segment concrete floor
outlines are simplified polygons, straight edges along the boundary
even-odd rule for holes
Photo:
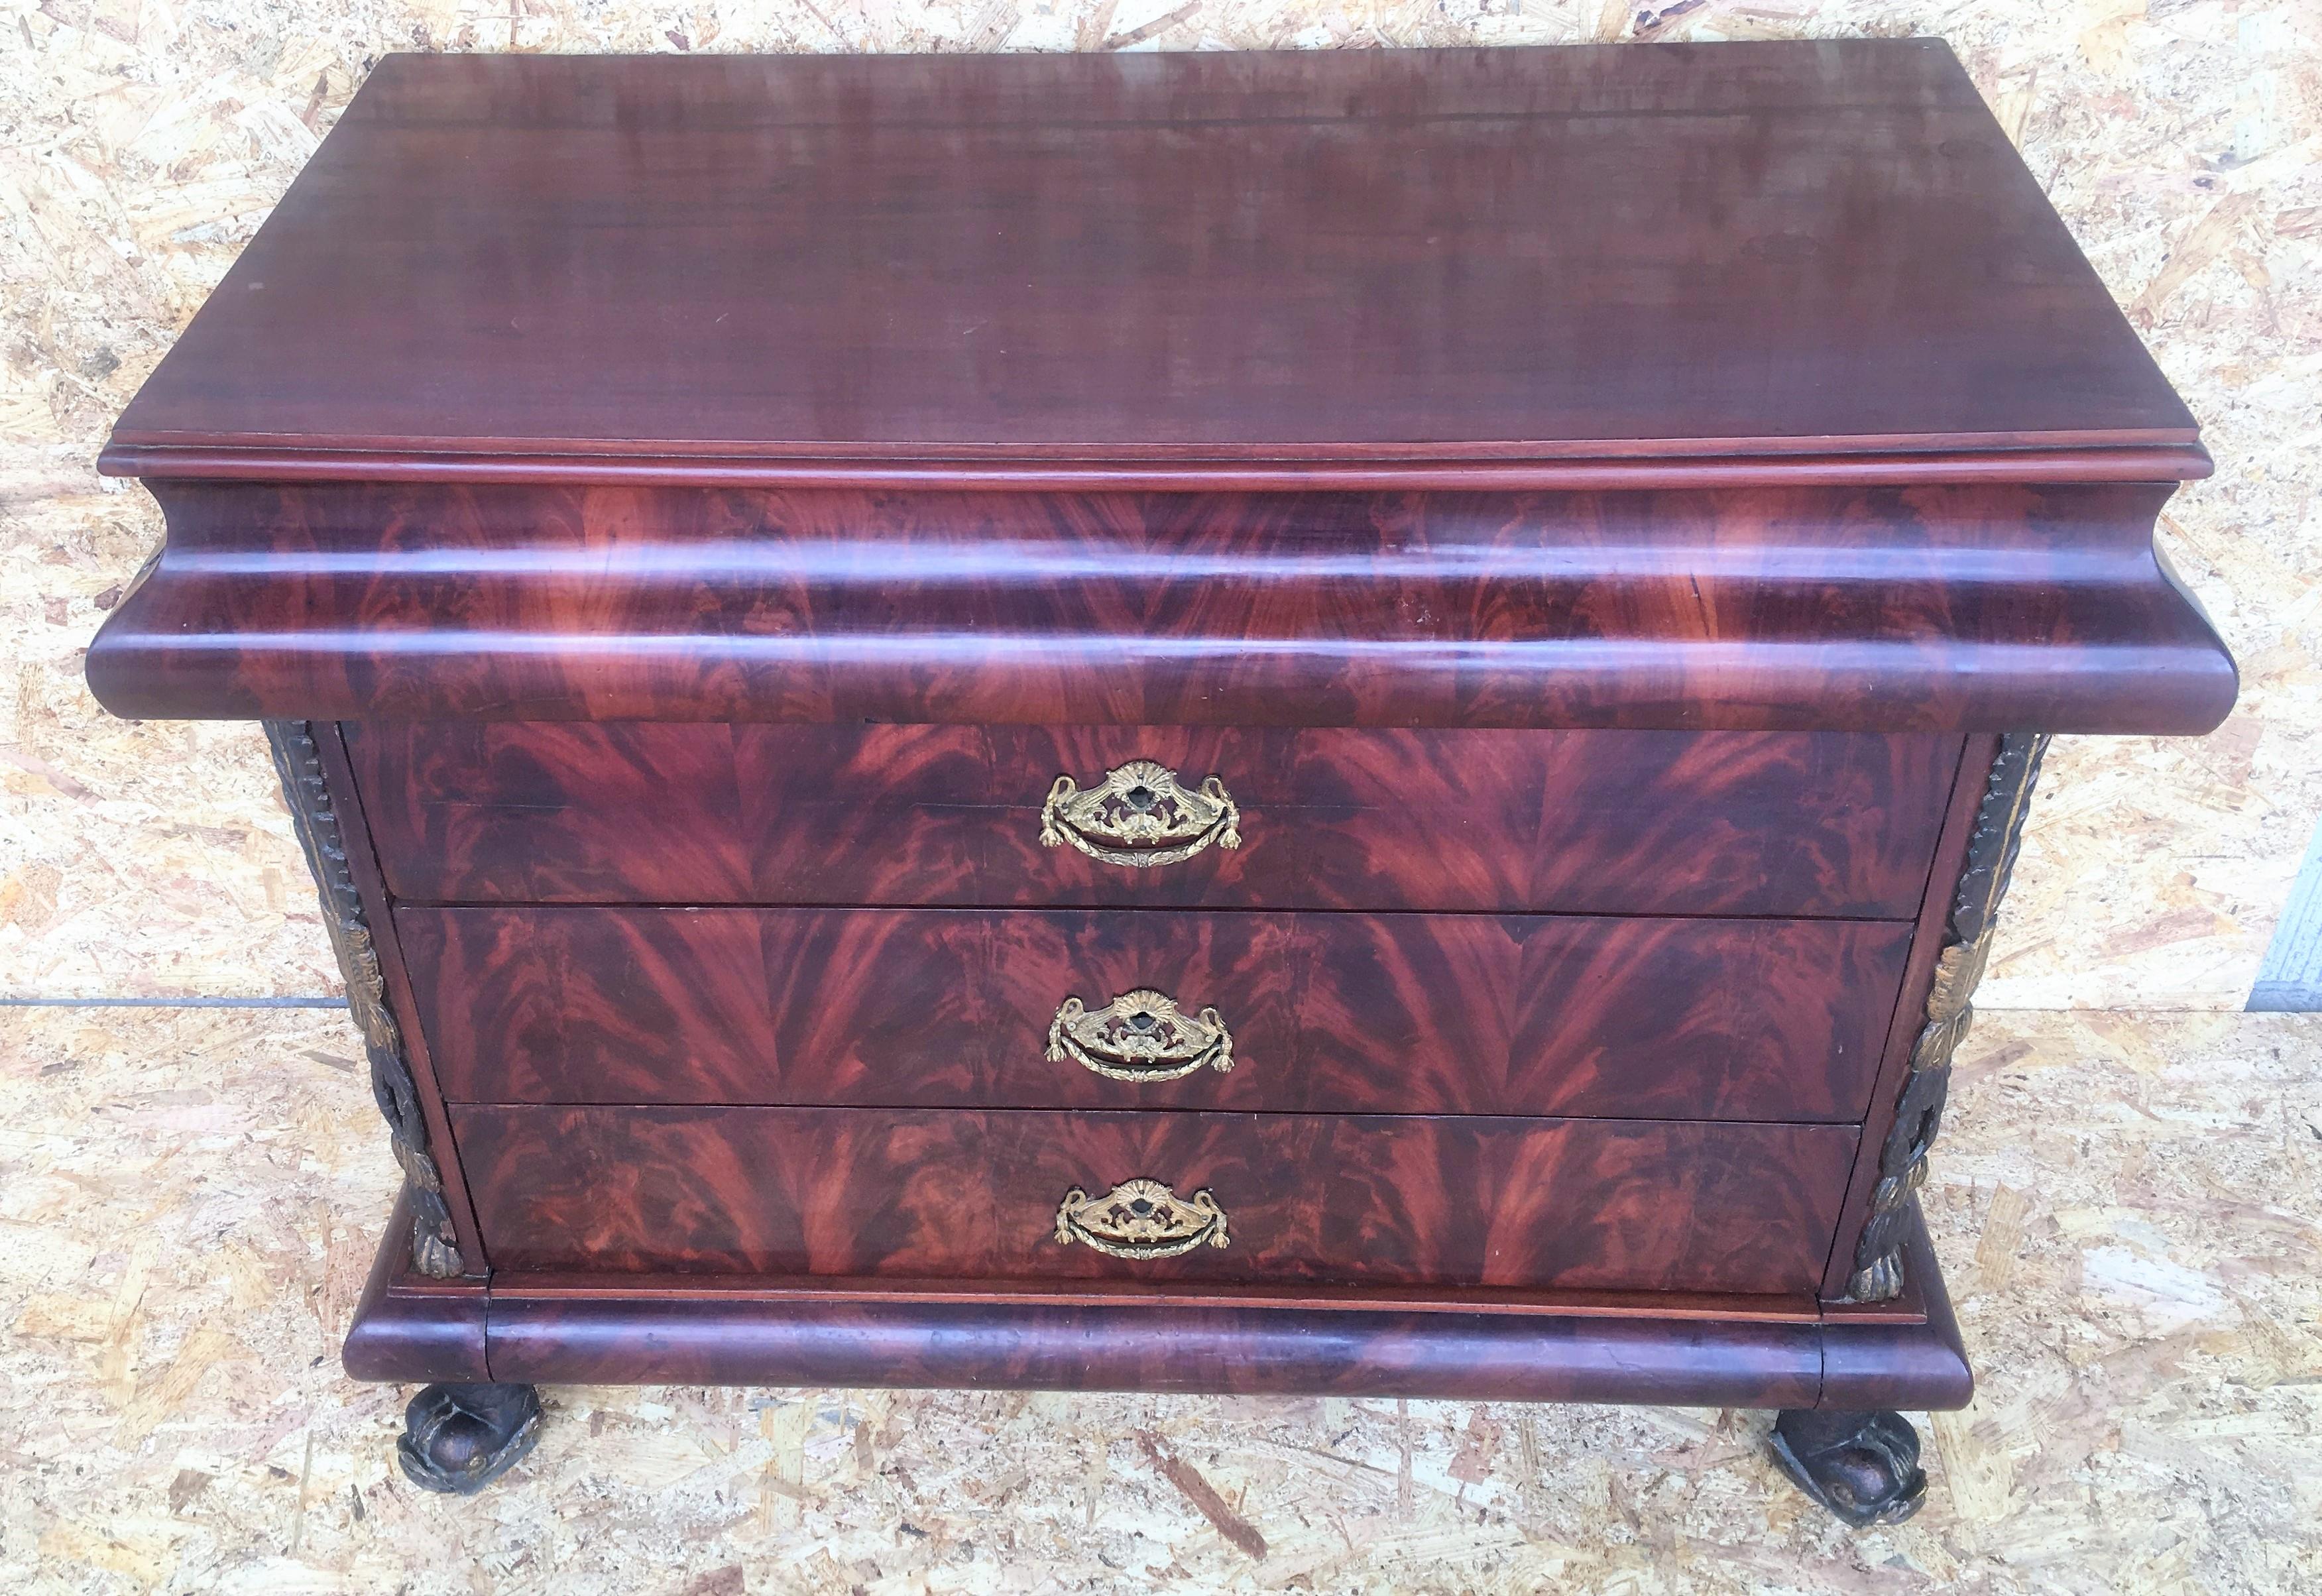
[[[2322,1019],[2289,1016],[1985,1015],[1968,1045],[1927,1204],[1982,1383],[1977,1407],[1927,1426],[1931,1501],[1908,1526],[1850,1535],[1792,1492],[1764,1460],[1762,1413],[1412,1402],[671,1388],[548,1390],[549,1427],[535,1456],[480,1500],[447,1501],[408,1488],[390,1457],[405,1391],[347,1382],[335,1360],[394,1183],[345,1017],[329,1010],[0,1009],[0,1588],[13,1591],[742,1592],[781,1591],[2322,1591]],[[1223,1528],[1163,1473],[1163,1458],[1192,1466],[1222,1498]]]

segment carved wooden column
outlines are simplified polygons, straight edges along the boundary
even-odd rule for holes
[[[414,1219],[411,1256],[416,1268],[431,1277],[452,1278],[463,1272],[461,1256],[398,1026],[388,1005],[382,971],[361,898],[349,868],[343,835],[327,786],[309,721],[277,720],[264,723],[288,807],[318,888],[323,917],[346,984],[349,1008],[364,1043],[375,1099],[390,1128],[392,1150],[410,1188]]]
[[[1904,1286],[1904,1248],[1913,1198],[1924,1181],[1947,1092],[1952,1058],[1972,1023],[1971,998],[1988,962],[1998,911],[2021,843],[2024,824],[2048,737],[2043,733],[2003,735],[1991,765],[1946,925],[1945,936],[1893,1125],[1883,1145],[1871,1212],[1858,1241],[1848,1295],[1856,1301],[1885,1301],[1898,1296]],[[1922,1506],[1926,1485],[1916,1432],[1892,1410],[1787,1409],[1779,1413],[1771,1440],[1777,1464],[1809,1495],[1851,1526],[1900,1522]]]
[[[1890,1300],[1903,1285],[1902,1245],[1908,1202],[1925,1180],[1928,1157],[1946,1100],[1952,1058],[1972,1023],[1971,997],[1987,963],[1997,914],[2020,845],[2024,822],[2048,738],[2045,734],[2007,734],[1995,755],[1948,921],[1946,935],[1896,1117],[1883,1146],[1871,1215],[1860,1236],[1848,1295],[1857,1301]]]

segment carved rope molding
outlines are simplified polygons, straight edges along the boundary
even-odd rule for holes
[[[309,721],[270,721],[263,723],[294,825],[317,885],[324,919],[346,983],[349,1006],[368,1053],[374,1097],[390,1128],[392,1150],[408,1181],[414,1214],[413,1263],[423,1273],[434,1278],[456,1277],[463,1271],[437,1167],[428,1152],[428,1135],[398,1028],[387,1004],[384,980],[373,937],[348,864],[343,835],[328,791]]]
[[[1927,1160],[1947,1097],[1952,1062],[1972,1021],[1971,998],[1988,961],[1998,910],[2020,846],[2024,825],[2048,734],[2020,733],[2004,735],[1993,761],[1946,926],[1946,935],[1893,1126],[1881,1149],[1879,1172],[1869,1217],[1859,1240],[1847,1296],[1856,1301],[1888,1300],[1898,1295],[1905,1281],[1901,1251],[1906,1207],[1927,1176]]]

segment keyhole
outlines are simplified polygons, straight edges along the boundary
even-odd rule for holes
[[[1141,813],[1150,811],[1157,801],[1157,794],[1151,789],[1141,784],[1129,789],[1124,796],[1126,800],[1132,808]]]
[[[1149,1217],[1154,1210],[1154,1206],[1149,1199],[1140,1198],[1132,1200],[1129,1206],[1132,1214],[1140,1218]]]
[[[1151,1032],[1157,1026],[1158,1021],[1156,1016],[1147,1011],[1139,1010],[1129,1016],[1129,1023],[1131,1028],[1141,1033]]]

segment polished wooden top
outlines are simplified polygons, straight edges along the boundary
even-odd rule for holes
[[[1565,50],[1058,58],[397,58],[385,63],[120,423],[105,469],[144,478],[170,524],[160,560],[111,615],[87,662],[99,699],[131,716],[1141,725],[2201,732],[2233,702],[2232,661],[2154,557],[2152,528],[2175,483],[2208,469],[2187,417],[1943,45],[1869,41]]]
[[[844,460],[1376,461],[2143,449],[2138,478],[2198,474],[2193,425],[1943,44],[1920,40],[1528,50],[975,58],[394,56],[383,60],[263,229],[121,419],[108,467],[138,474],[297,475],[299,450],[373,451],[401,461],[515,455]]]

